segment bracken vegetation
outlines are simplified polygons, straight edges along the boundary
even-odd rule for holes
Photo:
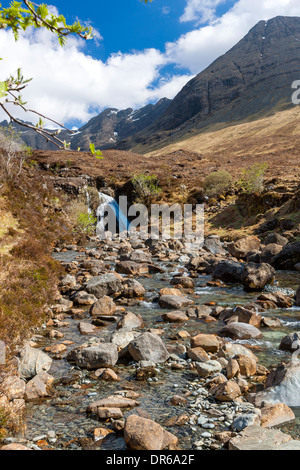
[[[61,268],[50,255],[54,244],[67,240],[70,230],[65,221],[65,217],[61,208],[58,208],[57,199],[57,192],[50,186],[49,182],[45,183],[35,171],[27,169],[25,173],[14,179],[5,183],[0,192],[0,218],[1,222],[0,243],[0,337],[8,346],[8,353],[12,353],[21,338],[24,339],[33,328],[40,324],[43,318],[44,306],[53,299],[58,276]]]

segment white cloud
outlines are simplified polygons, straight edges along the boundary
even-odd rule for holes
[[[150,93],[151,100],[158,100],[163,97],[175,97],[176,95],[191,78],[193,78],[193,75],[172,75],[174,76],[165,77],[161,78],[157,87],[153,89]]]
[[[59,48],[56,39],[49,32],[41,30],[22,35],[19,41],[15,42],[11,33],[0,29],[0,56],[4,59],[1,63],[1,81],[21,66],[26,77],[32,77],[33,81],[23,95],[31,109],[35,109],[61,122],[65,122],[76,119],[83,123],[105,107],[125,108],[130,107],[136,108],[163,97],[173,98],[193,75],[200,72],[214,60],[229,49],[238,41],[261,19],[266,20],[278,15],[291,16],[300,16],[300,0],[238,0],[231,9],[220,18],[215,17],[216,8],[224,0],[186,0],[186,7],[180,21],[207,21],[208,25],[195,28],[172,43],[167,43],[165,53],[155,49],[150,49],[123,54],[113,54],[105,63],[85,54],[85,42],[75,38],[69,38],[66,48]],[[188,73],[165,77],[164,66],[172,64],[190,71]],[[4,118],[4,114],[0,112],[0,120]],[[26,116],[19,114],[24,120]]]
[[[84,54],[84,42],[78,39],[70,38],[65,48],[58,47],[56,38],[45,30],[40,30],[33,33],[22,35],[19,41],[15,42],[10,32],[0,31],[0,48],[3,60],[1,64],[1,78],[5,79],[20,66],[25,77],[34,79],[24,92],[23,96],[31,109],[37,109],[42,113],[60,122],[66,122],[72,119],[77,119],[84,123],[99,111],[106,107],[126,108],[143,106],[149,101],[159,99],[166,96],[172,98],[182,87],[191,76],[175,76],[168,79],[162,80],[160,76],[160,70],[166,63],[166,57],[159,50],[151,49],[125,54],[118,53],[110,56],[106,63]],[[18,117],[32,121],[32,116],[26,115],[14,107]],[[152,82],[159,82],[153,89]],[[5,115],[1,112],[0,119],[4,119]],[[35,116],[34,122],[38,121]]]
[[[163,6],[161,10],[162,14],[167,15],[169,15],[171,11],[171,8],[167,6]]]
[[[180,19],[182,22],[195,21],[199,22],[204,23],[208,21],[212,21],[215,17],[215,12],[217,7],[221,4],[226,2],[226,0],[187,0],[187,4],[185,8],[184,12]]]

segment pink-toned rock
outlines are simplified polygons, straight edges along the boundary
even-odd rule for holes
[[[241,391],[239,387],[236,382],[230,380],[221,384],[215,389],[213,394],[215,399],[220,400],[218,401],[225,402],[232,401],[240,396],[241,396]]]
[[[240,344],[238,344],[227,342],[227,343],[222,345],[221,349],[219,352],[219,356],[223,357],[227,359],[233,358],[237,355],[244,355],[249,357],[253,359],[257,362],[258,362],[258,358],[255,356],[251,350]]]
[[[229,380],[235,377],[239,374],[240,370],[239,364],[236,359],[229,359],[226,369],[227,375],[227,377]]]
[[[266,427],[271,427],[295,420],[295,415],[291,409],[286,405],[282,403],[275,404],[266,404],[261,410],[261,426],[265,428]]]
[[[192,340],[191,341],[191,348],[201,347],[202,348],[207,352],[215,353],[219,351],[220,345],[220,340],[217,336],[208,334],[200,334],[190,339]]]
[[[260,327],[262,320],[262,318],[259,314],[252,310],[247,309],[242,307],[235,307],[237,308],[226,310],[228,311],[225,310],[223,315],[221,314],[219,318],[224,321],[231,321],[232,317],[237,317],[237,321],[242,323],[246,323],[255,327],[258,328]]]
[[[102,420],[111,419],[119,419],[123,417],[123,414],[120,408],[112,408],[104,407],[102,408],[98,408],[96,412],[97,415],[99,419],[104,419]]]
[[[181,396],[175,395],[170,400],[170,404],[174,406],[184,405],[187,404],[187,399]]]
[[[26,384],[25,394],[25,398],[27,402],[33,401],[49,397],[53,394],[52,385],[54,381],[54,378],[48,374],[43,372],[38,374],[31,380]]]
[[[107,368],[108,369],[103,369],[102,373],[97,377],[101,378],[103,380],[110,382],[119,381],[120,379],[118,375],[111,369]]]
[[[133,450],[176,450],[178,445],[178,438],[172,434],[168,432],[157,423],[151,420],[134,415],[130,415],[126,420],[124,432],[124,438],[128,449]]]
[[[256,374],[257,366],[257,364],[255,360],[247,356],[243,355],[237,355],[235,358],[238,363],[241,375],[245,376],[246,377],[250,377]]]
[[[176,295],[163,295],[165,296],[161,296],[159,300],[159,304],[161,308],[178,310],[182,308],[188,307],[188,306],[193,304],[195,302],[185,297],[180,297]]]
[[[206,362],[210,360],[210,358],[204,349],[200,347],[196,347],[198,348],[189,349],[187,352],[188,357],[194,361],[197,362]]]
[[[0,450],[3,451],[30,451],[33,449],[30,449],[27,447],[23,445],[14,443],[16,444],[11,444],[3,446]]]
[[[278,430],[273,430],[260,427],[260,426],[255,425],[253,426],[249,426],[235,437],[229,441],[229,450],[244,450],[249,451],[267,450],[271,451],[280,450],[300,450],[300,441],[296,440],[293,440],[291,436]]]
[[[189,320],[189,319],[185,314],[184,312],[180,311],[173,311],[166,313],[162,314],[162,318],[165,322],[176,323],[183,323]]]
[[[92,403],[88,406],[87,411],[89,413],[95,413],[101,408],[133,408],[140,405],[136,400],[131,399],[120,396],[113,395],[98,401]]]
[[[97,329],[94,325],[93,325],[89,323],[81,322],[78,325],[78,329],[82,335],[90,335],[94,334]]]
[[[94,442],[97,442],[104,439],[109,435],[114,433],[115,432],[109,429],[103,428],[96,428],[95,430],[94,428],[93,436]]]
[[[117,325],[117,329],[124,329],[131,330],[136,328],[140,328],[142,327],[144,323],[142,318],[140,315],[136,315],[131,312],[127,312],[124,316],[118,323]]]
[[[24,397],[25,391],[25,381],[16,376],[10,376],[5,379],[2,383],[0,388],[0,392],[1,392],[6,395],[9,401],[17,399],[21,399]]]
[[[175,296],[184,297],[184,295],[179,289],[175,288],[164,288],[159,291],[159,296]]]

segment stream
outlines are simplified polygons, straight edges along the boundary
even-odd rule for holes
[[[168,401],[172,395],[181,395],[197,386],[197,373],[192,370],[174,370],[170,367],[158,366],[159,372],[157,381],[139,382],[134,379],[135,367],[134,363],[118,363],[115,369],[121,379],[121,382],[105,382],[92,377],[92,373],[78,368],[67,361],[64,354],[62,358],[54,360],[49,372],[56,380],[56,396],[39,403],[27,403],[27,422],[26,439],[33,443],[47,438],[54,449],[75,449],[88,448],[92,441],[93,430],[103,425],[99,421],[87,416],[86,411],[87,406],[94,401],[125,389],[133,389],[141,394],[139,400],[144,416],[154,420],[163,425],[168,419],[188,411],[188,405],[181,405],[179,409],[168,405]],[[185,267],[175,262],[164,262],[154,258],[152,262],[164,268],[165,272],[145,277],[136,278],[146,289],[145,299],[137,305],[125,309],[142,316],[145,322],[145,328],[160,328],[164,330],[164,338],[173,339],[178,331],[185,330],[194,335],[198,333],[217,333],[224,324],[219,321],[208,323],[192,318],[185,324],[177,324],[163,323],[160,316],[162,311],[155,299],[159,290],[164,287],[170,287],[170,280],[175,273],[187,271]],[[250,346],[263,366],[270,367],[290,358],[289,354],[278,350],[278,346],[283,336],[299,329],[300,321],[300,308],[268,310],[264,315],[279,318],[283,323],[283,328],[274,330],[267,328],[262,328],[263,337],[259,340],[238,342]],[[209,302],[214,302],[223,307],[245,304],[256,297],[255,294],[245,292],[242,286],[210,287],[205,286],[212,277],[199,275],[193,295],[188,295],[198,306]],[[185,449],[195,448],[194,444],[200,437],[204,430],[196,426],[188,425],[167,428],[180,438],[180,448]],[[73,343],[68,350],[87,341],[89,337],[81,335],[77,327],[79,322],[68,316],[65,321],[69,324],[61,329],[65,339]],[[290,272],[278,272],[276,278],[279,288],[297,289],[300,284],[300,273]],[[101,450],[121,450],[126,448],[123,437],[117,434],[112,434],[101,442]],[[53,254],[54,258],[64,264],[84,259],[87,254],[74,251],[68,251]],[[300,409],[294,409],[296,421],[280,427],[295,437],[300,437]],[[100,328],[96,333],[107,340],[115,329],[115,323],[107,323],[107,326]],[[51,340],[45,336],[37,338],[41,349],[61,342],[63,340]],[[114,269],[115,253],[108,252],[104,261]],[[65,378],[73,375],[76,379],[75,384]],[[87,306],[85,321],[90,322]],[[86,249],[95,249],[97,245],[91,244]],[[40,334],[44,336],[46,329],[45,324]],[[136,412],[131,410],[126,415]]]

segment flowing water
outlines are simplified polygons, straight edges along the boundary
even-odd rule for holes
[[[129,222],[124,212],[116,200],[110,196],[103,193],[99,192],[99,198],[100,204],[98,208],[96,213],[98,221],[97,224],[97,234],[99,235],[105,231],[107,222],[106,220],[108,216],[113,227],[112,230],[109,225],[109,230],[113,233],[117,233],[117,231],[120,233],[128,231],[129,226]],[[111,222],[115,220],[115,223]]]
[[[57,448],[78,449],[79,440],[91,437],[94,429],[102,424],[86,415],[86,408],[91,402],[123,389],[124,386],[133,385],[135,390],[141,393],[140,403],[147,416],[162,424],[169,418],[178,415],[178,408],[167,406],[171,395],[181,395],[197,377],[196,373],[190,370],[176,371],[166,368],[162,368],[156,383],[138,382],[134,379],[135,365],[118,364],[117,371],[122,380],[121,383],[108,383],[93,379],[89,373],[71,365],[64,359],[55,360],[49,373],[58,380],[76,373],[78,388],[74,388],[72,384],[60,384],[56,386],[57,397],[47,400],[40,404],[28,404],[27,409],[27,433],[26,438],[33,441],[45,436],[48,431],[55,431],[59,441],[52,445]],[[223,326],[223,322],[206,323],[192,319],[183,325],[161,323],[162,310],[156,301],[157,291],[164,287],[170,287],[169,281],[177,270],[185,271],[184,267],[174,263],[162,264],[166,272],[148,277],[137,278],[146,288],[146,298],[138,305],[127,309],[142,316],[147,327],[160,328],[164,329],[164,338],[172,338],[179,330],[185,330],[194,335],[199,332],[215,333]],[[262,329],[263,338],[257,341],[240,341],[240,343],[250,345],[259,359],[260,363],[266,366],[276,365],[283,360],[288,358],[287,354],[278,350],[279,342],[284,335],[299,329],[300,321],[300,308],[270,310],[266,314],[281,319],[284,327],[279,330]],[[210,276],[198,276],[194,293],[191,297],[197,306],[212,301],[224,306],[242,305],[254,299],[255,295],[245,292],[241,286],[223,287],[205,287]],[[181,448],[190,449],[199,431],[183,426],[167,429],[180,437]],[[78,320],[67,318],[69,325],[62,330],[65,335],[64,340],[73,341],[72,348],[87,341],[87,337],[80,334],[77,328]],[[300,273],[279,272],[277,274],[278,288],[297,289],[300,284]],[[78,261],[85,257],[85,253],[69,252],[55,253],[54,257],[62,262]],[[103,442],[102,449],[124,449],[124,439],[114,435]],[[288,432],[300,437],[300,410],[296,409],[297,421],[285,427]],[[113,323],[100,330],[101,337],[109,338],[115,327]],[[46,338],[38,345],[43,348],[54,343]],[[113,256],[108,256],[107,260],[113,269]],[[157,264],[162,265],[161,261],[156,260]],[[182,406],[181,413],[185,411]]]
[[[92,437],[94,429],[103,424],[86,415],[86,408],[92,402],[128,387],[131,387],[142,395],[138,400],[145,416],[154,420],[163,425],[168,419],[188,411],[183,404],[180,408],[168,405],[171,396],[184,394],[194,384],[197,388],[197,373],[189,369],[176,371],[159,365],[158,382],[139,382],[135,380],[135,364],[118,363],[116,370],[122,382],[108,383],[94,378],[91,373],[72,365],[63,357],[54,361],[49,372],[56,380],[56,396],[41,403],[27,405],[27,429],[26,438],[33,442],[47,437],[48,431],[55,431],[56,438],[51,445],[55,448],[74,449],[82,448],[83,442]],[[143,317],[146,328],[159,328],[164,330],[163,338],[169,344],[176,344],[175,337],[180,330],[188,331],[193,336],[198,333],[216,333],[225,325],[221,322],[206,323],[197,319],[190,319],[186,324],[164,324],[161,318],[162,310],[157,303],[157,292],[164,287],[170,287],[170,279],[176,274],[187,271],[185,267],[177,262],[164,262],[154,258],[152,262],[163,268],[163,273],[137,278],[146,290],[145,298],[136,305],[126,309]],[[280,330],[262,329],[263,337],[259,340],[238,342],[250,347],[258,357],[261,364],[267,367],[276,365],[282,361],[291,359],[288,354],[277,349],[283,336],[299,329],[300,323],[300,308],[268,310],[264,315],[280,318],[283,325]],[[207,282],[211,280],[211,276],[198,276],[193,296],[189,295],[197,306],[210,302],[214,302],[221,306],[232,307],[245,304],[255,299],[255,294],[245,292],[242,286],[218,287],[207,287]],[[97,232],[105,229],[105,216],[108,210],[113,210],[120,231],[128,230],[128,220],[116,201],[109,196],[99,192],[100,204],[97,211],[98,223]],[[201,429],[190,426],[167,428],[180,438],[181,449],[192,449],[195,441],[201,433]],[[87,341],[89,338],[80,334],[77,326],[80,321],[67,317],[68,326],[60,330],[65,334],[64,339],[74,342],[69,350]],[[276,277],[279,289],[287,289],[296,290],[300,284],[300,273],[290,272],[278,272]],[[68,251],[53,254],[54,258],[64,264],[74,261],[81,261],[88,256],[85,252]],[[101,449],[106,450],[125,449],[124,439],[114,434],[102,442]],[[296,437],[300,437],[300,409],[295,409],[296,421],[282,428]],[[98,331],[98,335],[108,341],[115,328],[115,323],[109,323]],[[107,254],[104,260],[114,270],[116,255],[112,252]],[[42,349],[55,343],[44,336],[38,345]],[[91,244],[87,249],[97,249],[96,245]],[[86,321],[89,321],[88,307],[86,309]]]

